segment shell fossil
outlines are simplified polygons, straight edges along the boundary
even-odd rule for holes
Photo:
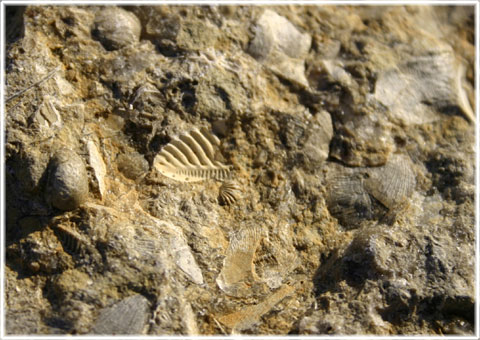
[[[251,284],[259,280],[255,270],[255,253],[261,240],[264,236],[264,232],[261,227],[255,225],[244,227],[236,232],[231,238],[224,261],[222,270],[216,280],[218,287],[227,294],[233,296],[246,296],[251,293]]]
[[[88,184],[88,178],[86,168],[82,159],[76,153],[69,149],[63,148],[56,152],[50,161],[48,177],[48,184],[46,192],[46,198],[49,203],[58,209],[66,211],[73,210],[86,201],[89,189]]]
[[[190,182],[199,181],[207,179],[215,179],[220,180],[227,179],[230,171],[230,167],[223,164],[217,160],[219,154],[218,149],[220,143],[219,139],[207,130],[202,128],[201,130],[195,129],[174,139],[161,150],[154,160],[154,167],[163,175],[172,179],[185,182]]]
[[[99,11],[96,16],[92,33],[92,35],[98,39],[107,50],[115,50],[138,42],[141,34],[141,24],[138,18],[132,13],[124,9],[113,6],[107,6]]]
[[[410,197],[415,186],[415,177],[411,167],[411,163],[408,157],[400,155],[392,155],[384,166],[370,169],[368,178],[365,181],[365,188],[371,195],[389,209],[394,209],[399,204],[404,202]]]
[[[57,234],[58,234],[62,244],[67,251],[74,253],[80,253],[84,251],[84,247],[86,243],[82,236],[75,231],[71,229],[61,225],[57,225],[55,228]]]
[[[235,203],[239,198],[239,194],[241,190],[239,186],[233,181],[229,180],[223,182],[219,189],[219,195],[218,200],[221,205],[231,205]]]
[[[337,174],[333,179],[329,188],[330,194],[327,201],[328,207],[332,215],[336,217],[343,226],[351,226],[356,225],[363,220],[372,218],[372,202],[370,197],[364,188],[363,181],[363,176],[360,174],[349,175],[345,174]]]
[[[345,168],[339,169],[329,180],[329,195],[327,202],[330,213],[337,218],[344,227],[353,228],[365,220],[379,220],[382,224],[385,220],[388,224],[392,224],[396,218],[397,213],[408,207],[408,198],[412,195],[415,185],[415,177],[411,167],[411,162],[407,156],[393,154],[384,166],[372,168],[349,169]]]

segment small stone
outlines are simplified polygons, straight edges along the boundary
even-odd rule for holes
[[[126,298],[110,307],[103,309],[100,314],[93,327],[92,332],[94,334],[141,334],[148,318],[148,300],[141,295],[136,295]]]
[[[304,59],[308,53],[312,40],[309,34],[298,31],[296,27],[285,18],[270,10],[266,10],[258,20],[255,27],[255,37],[251,42],[248,51],[251,55],[269,68],[274,72],[286,79],[308,87],[308,83],[304,73],[305,73]]]
[[[108,6],[101,10],[96,16],[92,35],[98,39],[107,50],[116,50],[135,43],[139,41],[141,30],[141,25],[139,19],[132,13],[123,9],[113,6]]]
[[[328,158],[329,152],[329,145],[333,135],[333,127],[331,117],[329,113],[323,110],[322,110],[312,119],[311,126],[307,134],[308,136],[303,150],[305,155],[310,162],[315,165],[320,164]]]
[[[76,153],[69,149],[63,148],[56,152],[50,161],[50,167],[48,179],[47,196],[47,202],[59,209],[66,211],[75,209],[85,202],[88,196],[88,177],[84,162]]]
[[[149,167],[148,161],[143,157],[145,156],[135,152],[127,153],[119,155],[117,162],[119,171],[126,177],[133,180],[139,179],[141,177],[148,171]]]

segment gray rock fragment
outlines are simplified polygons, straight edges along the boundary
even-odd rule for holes
[[[102,309],[92,329],[91,333],[96,334],[109,334],[113,335],[126,334],[142,334],[142,331],[145,326],[149,316],[149,311],[148,300],[141,295],[135,295],[124,299],[110,307]]]
[[[139,41],[141,30],[140,22],[134,14],[123,9],[113,6],[109,6],[102,9],[96,16],[92,33],[102,44],[107,50],[116,50],[135,43]]]
[[[390,109],[390,115],[406,124],[421,124],[431,122],[439,119],[437,112],[450,113],[456,109],[470,121],[475,121],[475,116],[462,86],[462,82],[464,75],[464,68],[456,59],[451,49],[434,54],[415,57],[403,64],[397,69],[390,69],[380,74],[375,87],[375,98]]]
[[[333,135],[333,128],[330,114],[326,111],[323,110],[316,114],[312,121],[311,127],[308,132],[308,136],[303,149],[304,154],[312,164],[316,165],[320,164],[328,158],[329,152],[329,145]]]
[[[50,161],[47,192],[46,193],[48,202],[58,209],[67,211],[75,209],[87,200],[88,192],[88,178],[84,162],[76,153],[67,148],[63,148],[56,152]]]
[[[255,27],[255,37],[251,42],[248,51],[251,55],[279,75],[289,80],[308,87],[308,83],[305,74],[304,60],[310,48],[311,42],[311,35],[299,32],[296,27],[285,18],[270,10],[266,10],[258,20]]]

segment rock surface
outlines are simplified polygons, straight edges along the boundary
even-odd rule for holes
[[[171,335],[287,334],[332,335],[472,335],[474,331],[475,293],[474,130],[474,6],[466,6],[122,6],[37,6],[7,7],[5,115],[6,233],[5,303],[6,334],[114,334]],[[155,166],[159,154],[178,176],[164,177]],[[56,152],[66,147],[70,156],[58,163]],[[228,176],[216,174],[219,163],[229,169]],[[194,174],[197,182],[175,180]],[[72,199],[64,205],[59,189]],[[83,173],[80,177],[68,178],[76,171]]]

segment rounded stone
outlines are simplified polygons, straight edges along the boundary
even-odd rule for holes
[[[119,155],[117,161],[118,168],[121,173],[126,177],[133,180],[136,180],[142,177],[149,169],[149,165],[148,161],[143,157],[145,156],[135,152],[131,152],[133,153],[128,153]]]
[[[96,16],[92,33],[95,38],[100,41],[106,50],[116,50],[139,41],[141,30],[141,25],[139,19],[132,13],[121,8],[110,6],[99,11]]]
[[[47,200],[52,206],[65,211],[74,210],[87,200],[88,192],[88,178],[86,168],[82,159],[76,153],[69,149],[63,148],[56,152],[50,161],[50,165],[48,178],[47,195]]]

